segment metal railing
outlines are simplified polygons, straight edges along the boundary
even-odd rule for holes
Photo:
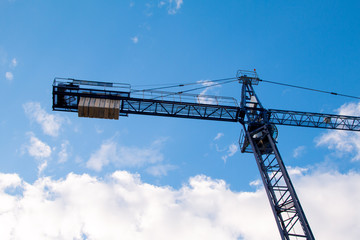
[[[154,100],[165,101],[185,103],[203,104],[210,105],[223,106],[227,106],[238,107],[238,103],[236,99],[231,97],[214,96],[210,95],[196,94],[192,94],[177,92],[154,91],[140,90],[131,90],[131,94],[130,94],[132,98],[137,98],[145,100]]]

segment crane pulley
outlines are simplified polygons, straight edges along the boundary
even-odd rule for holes
[[[243,125],[243,131],[241,143],[241,151],[253,153],[282,239],[315,239],[312,232],[276,144],[277,132],[276,125],[282,125],[306,127],[354,131],[360,131],[360,117],[318,113],[269,109],[264,108],[254,90],[253,85],[258,85],[261,80],[255,71],[238,71],[236,80],[242,84],[240,105],[234,98],[191,94],[184,92],[163,92],[156,89],[148,90],[132,90],[129,84],[124,84],[105,82],[98,82],[65,78],[55,78],[53,84],[53,111],[77,112],[79,117],[114,119],[132,114],[159,116],[232,122],[237,122]]]

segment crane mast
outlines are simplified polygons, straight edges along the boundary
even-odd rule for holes
[[[253,85],[257,85],[261,80],[255,71],[238,71],[237,80],[242,84],[240,105],[234,98],[188,94],[180,92],[142,91],[131,89],[130,84],[123,84],[107,82],[98,82],[65,78],[55,78],[53,85],[53,111],[77,112],[79,117],[84,117],[110,119],[117,119],[121,116],[126,116],[134,114],[208,120],[240,123],[243,127],[240,144],[241,152],[253,153],[280,233],[281,239],[285,240],[298,239],[304,239],[311,240],[315,239],[276,144],[277,132],[276,125],[282,125],[354,131],[360,131],[360,117],[284,110],[268,109],[264,108],[254,90]]]
[[[252,77],[247,74],[240,74],[239,81],[242,85],[242,93],[240,106],[243,110],[241,114],[246,121],[241,121],[245,132],[243,143],[241,147],[241,152],[253,152],[263,183],[267,195],[282,239],[285,240],[298,238],[311,240],[315,239],[289,176],[282,159],[276,144],[277,131],[275,125],[269,122],[267,112],[263,107],[253,88],[252,84],[258,84],[259,80],[256,72],[251,73]]]

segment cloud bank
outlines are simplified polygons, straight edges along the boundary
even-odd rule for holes
[[[324,134],[319,137],[316,141],[317,146],[324,146],[333,151],[338,157],[342,157],[345,155],[351,155],[353,161],[360,161],[360,133],[356,132],[343,131],[337,130],[339,131],[330,130]],[[336,112],[341,115],[356,116],[360,116],[360,102],[358,103],[348,103],[341,106]]]
[[[0,239],[95,239],[99,240],[124,239],[217,239],[230,240],[243,239],[247,240],[280,239],[265,193],[262,189],[251,192],[232,192],[223,180],[217,180],[201,175],[190,178],[187,184],[179,189],[175,189],[165,186],[155,186],[142,182],[139,175],[118,170],[104,179],[95,178],[86,174],[79,175],[71,173],[64,179],[55,180],[48,177],[40,178],[32,184],[25,182],[16,174],[0,174]],[[357,239],[360,234],[360,177],[360,173],[317,173],[309,175],[296,175],[294,182],[315,236],[319,239]]]

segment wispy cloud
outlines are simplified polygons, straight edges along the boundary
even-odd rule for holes
[[[168,16],[169,15],[174,15],[178,13],[181,8],[183,4],[183,0],[160,0],[156,2],[154,1],[146,1],[140,4],[141,5],[137,4],[137,6],[142,6],[142,14],[146,16],[147,18],[145,19],[149,19],[153,17],[160,11],[167,11]],[[130,37],[130,40],[135,44],[139,43],[140,37],[138,36],[146,36],[147,32],[151,30],[151,26],[147,20],[137,25],[141,30],[138,32],[136,36],[134,36]],[[130,8],[134,8],[135,4],[135,1],[131,0],[129,4]]]
[[[174,15],[180,10],[182,5],[183,5],[183,0],[163,0],[158,2],[158,7],[161,8],[165,7],[167,9],[167,13],[170,15]]]
[[[158,163],[163,161],[164,157],[161,152],[161,148],[165,140],[161,139],[153,142],[150,146],[141,148],[136,146],[124,146],[120,145],[112,140],[108,140],[103,143],[97,151],[91,154],[90,158],[86,164],[87,167],[96,171],[101,171],[103,167],[112,164],[116,166],[127,167],[140,167],[145,165]]]
[[[231,157],[236,154],[239,150],[239,148],[238,144],[232,143],[226,147],[220,148],[217,143],[217,142],[214,141],[219,141],[224,135],[224,134],[220,132],[214,137],[213,141],[215,142],[215,147],[217,152],[227,152],[221,158],[224,162],[225,164],[229,157]]]
[[[138,43],[139,39],[137,36],[135,36],[131,38],[131,40],[134,44]]]
[[[163,176],[167,176],[167,175],[169,171],[177,169],[178,168],[174,165],[168,164],[162,164],[158,165],[152,166],[146,169],[146,172],[154,176],[159,177]]]
[[[11,68],[15,68],[16,67],[18,63],[16,58],[13,58],[11,61],[10,66]]]
[[[340,131],[329,130],[324,134],[319,137],[315,140],[317,146],[324,146],[333,151],[337,156],[342,157],[346,155],[352,156],[352,161],[360,161],[360,133],[356,132]],[[348,103],[343,105],[337,110],[338,114],[343,115],[356,116],[360,116],[360,102],[358,103]]]
[[[223,159],[224,163],[226,163],[227,159],[232,156],[237,152],[238,152],[239,148],[239,146],[238,145],[233,143],[234,144],[230,144],[228,148],[227,153],[226,155],[222,156],[222,161]]]
[[[25,113],[31,120],[35,120],[41,127],[44,133],[51,136],[55,136],[54,137],[58,136],[61,128],[61,126],[64,122],[64,118],[61,117],[57,115],[47,113],[41,106],[40,103],[36,102],[30,102],[23,104],[23,106]]]
[[[255,186],[256,187],[261,186],[262,182],[260,179],[258,179],[253,181],[252,181],[248,184],[251,186]]]
[[[30,132],[28,133],[29,139],[29,143],[25,145],[28,154],[33,157],[38,161],[38,173],[39,175],[44,171],[47,166],[47,162],[50,157],[52,153],[51,147],[46,143],[37,138],[34,133]]]
[[[296,148],[295,148],[293,152],[293,157],[296,158],[300,157],[301,155],[305,153],[306,147],[304,146],[300,146]]]
[[[67,161],[69,156],[68,150],[69,142],[70,141],[66,140],[61,144],[61,149],[58,153],[58,161],[59,163],[63,163]]]
[[[164,1],[160,1],[158,4],[159,9],[160,8],[166,5],[166,2]]]
[[[209,80],[201,80],[197,82],[205,87],[198,96],[198,101],[199,103],[208,104],[216,104],[216,99],[213,98],[208,96],[207,95],[209,91],[210,90],[212,89],[221,87],[221,85],[217,85],[213,82]]]
[[[218,140],[224,136],[224,134],[220,132],[219,132],[213,140],[215,141]]]
[[[0,217],[1,226],[0,239],[45,239],[74,239],[118,239],[119,235],[123,239],[222,239],[226,240],[235,239],[277,239],[279,235],[265,192],[262,188],[247,192],[232,192],[225,181],[213,179],[203,175],[194,176],[178,190],[167,186],[156,186],[141,182],[140,175],[118,170],[108,177],[101,179],[84,174],[70,174],[64,179],[55,180],[48,177],[42,177],[31,183],[25,182],[16,174],[0,174],[0,198],[2,213]],[[334,240],[339,239],[357,239],[360,234],[360,191],[360,173],[337,173],[319,172],[307,175],[298,175],[293,179],[300,199],[314,233],[320,239]],[[11,193],[13,188],[19,188],[18,193]]]
[[[168,8],[168,14],[173,15],[177,13],[180,9],[183,3],[183,0],[168,0],[169,7]]]
[[[10,61],[6,56],[8,54],[0,52],[0,57],[1,57],[0,61],[0,65],[2,65],[6,70],[5,75],[5,79],[10,82],[12,82],[14,79],[14,74],[13,72],[16,67],[17,67],[18,63],[16,58],[12,58]]]

